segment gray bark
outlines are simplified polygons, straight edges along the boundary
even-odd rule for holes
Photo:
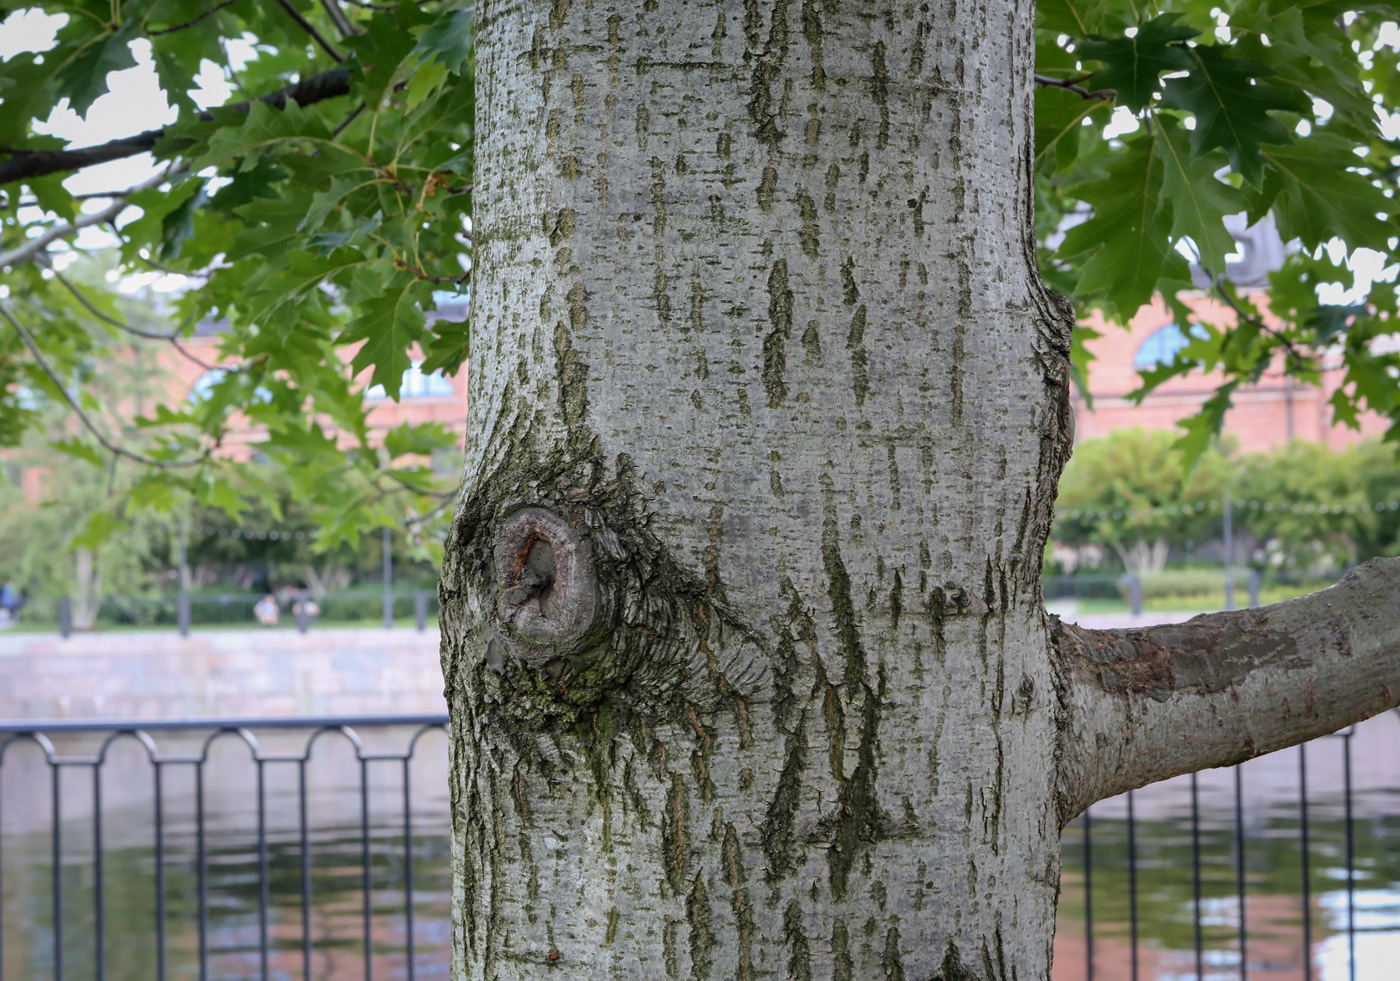
[[[1400,559],[1377,559],[1353,571],[1331,588],[1294,601],[1261,608],[1201,616],[1183,624],[1129,630],[1095,631],[1056,623],[1054,637],[1063,664],[1074,682],[1067,686],[1067,747],[1060,769],[1062,818],[1065,822],[1097,800],[1185,772],[1230,765],[1324,735],[1395,706],[1400,696],[1400,617],[1395,616],[1394,601],[1400,594]]]
[[[1055,650],[1038,589],[1041,557],[1070,434],[1067,307],[1038,281],[1031,228],[1031,5],[997,1],[879,6],[842,0],[618,5],[558,0],[478,6],[473,395],[465,481],[442,572],[443,659],[453,730],[455,976],[459,978],[616,978],[1027,979],[1048,977],[1058,872],[1072,673]]]

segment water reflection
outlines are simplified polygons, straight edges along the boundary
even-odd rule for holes
[[[296,762],[310,734],[304,732],[261,733],[264,838],[259,840],[258,767],[244,742],[222,737],[210,746],[200,808],[193,764],[163,764],[160,839],[156,839],[153,769],[142,747],[130,740],[114,742],[97,788],[89,766],[62,767],[58,886],[64,978],[96,977],[99,875],[106,979],[198,978],[202,942],[210,981],[261,977],[265,961],[272,978],[360,979],[373,978],[447,978],[450,949],[445,735],[425,733],[407,767],[398,758],[360,761],[350,743],[332,732],[316,742],[305,765]],[[1235,771],[1210,771],[1197,777],[1194,819],[1188,777],[1135,792],[1131,841],[1125,797],[1097,805],[1091,813],[1092,901],[1086,908],[1084,827],[1067,830],[1054,981],[1388,981],[1400,975],[1400,765],[1395,753],[1400,726],[1389,716],[1307,746],[1305,771],[1297,749],[1250,762]],[[53,978],[55,937],[51,771],[36,746],[12,746],[0,770],[2,963],[5,979]],[[403,755],[415,729],[365,732],[364,756]],[[197,756],[205,734],[161,734],[161,754]],[[56,748],[62,756],[92,754],[99,737],[71,737]],[[101,794],[102,863],[96,863],[94,801]],[[199,826],[205,830],[202,940]],[[157,875],[163,880],[164,909],[157,914]],[[366,911],[365,855],[370,868]]]
[[[1063,870],[1054,981],[1222,981],[1246,978],[1260,981],[1393,981],[1400,973],[1400,765],[1393,750],[1400,738],[1398,720],[1390,714],[1355,728],[1349,736],[1335,736],[1243,764],[1238,773],[1239,803],[1234,770],[1207,771],[1197,777],[1197,818],[1192,818],[1190,778],[1182,778],[1134,792],[1134,840],[1129,840],[1126,797],[1098,804],[1091,812],[1091,908],[1085,904],[1085,850],[1082,820],[1067,829],[1062,846]],[[1137,964],[1134,972],[1132,909],[1137,910]],[[1130,876],[1130,846],[1136,859]],[[1093,973],[1087,963],[1092,944]]]
[[[447,978],[449,958],[449,852],[445,738],[439,731],[423,735],[408,766],[398,759],[372,759],[364,765],[365,793],[361,794],[361,767],[348,741],[317,741],[305,766],[305,851],[302,828],[302,767],[297,761],[310,732],[258,735],[263,764],[263,839],[258,837],[258,766],[241,740],[213,744],[204,777],[202,816],[193,764],[163,764],[160,839],[156,840],[153,769],[143,751],[113,754],[101,773],[102,862],[96,862],[92,769],[62,767],[58,919],[63,934],[56,946],[51,802],[49,770],[38,750],[9,754],[0,773],[0,800],[4,804],[3,865],[3,963],[5,979],[54,978],[57,945],[65,978],[96,978],[101,883],[101,940],[107,980],[173,978],[241,979],[267,977],[324,979]],[[415,730],[366,734],[365,754],[402,755]],[[208,732],[179,746],[177,737],[161,734],[164,758],[196,750]],[[92,751],[80,738],[57,747],[63,757]],[[200,821],[204,822],[203,901],[201,905]],[[163,880],[164,909],[157,915],[157,872]],[[202,947],[208,968],[200,973]],[[405,835],[405,804],[411,831]]]

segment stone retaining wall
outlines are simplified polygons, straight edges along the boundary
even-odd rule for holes
[[[304,635],[288,629],[195,631],[185,638],[172,630],[78,634],[65,639],[53,634],[0,633],[0,719],[81,718],[133,719],[435,713],[446,712],[435,627],[421,633],[410,629],[314,628]]]

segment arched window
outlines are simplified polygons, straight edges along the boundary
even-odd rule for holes
[[[400,399],[409,398],[435,398],[450,397],[454,395],[452,382],[439,371],[424,373],[421,369],[422,361],[413,361],[411,367],[403,372],[400,391]],[[373,385],[365,390],[365,399],[385,399],[387,395],[382,385]]]
[[[229,369],[217,367],[204,372],[193,384],[188,395],[188,400],[193,403],[200,403],[208,401],[212,396],[214,387],[229,375]],[[271,402],[272,394],[268,389],[260,385],[254,390],[253,403],[264,404]]]
[[[1147,370],[1159,364],[1172,362],[1178,353],[1190,343],[1193,338],[1202,339],[1207,335],[1198,325],[1193,325],[1188,333],[1172,322],[1158,329],[1142,342],[1133,359],[1134,367],[1140,370]]]

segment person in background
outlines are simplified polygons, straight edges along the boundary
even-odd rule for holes
[[[280,607],[274,594],[268,593],[253,606],[254,613],[259,623],[264,626],[271,627],[277,626],[280,612]]]
[[[15,588],[11,579],[7,576],[0,585],[0,622],[16,622],[19,618],[19,611],[24,602],[22,595]]]

